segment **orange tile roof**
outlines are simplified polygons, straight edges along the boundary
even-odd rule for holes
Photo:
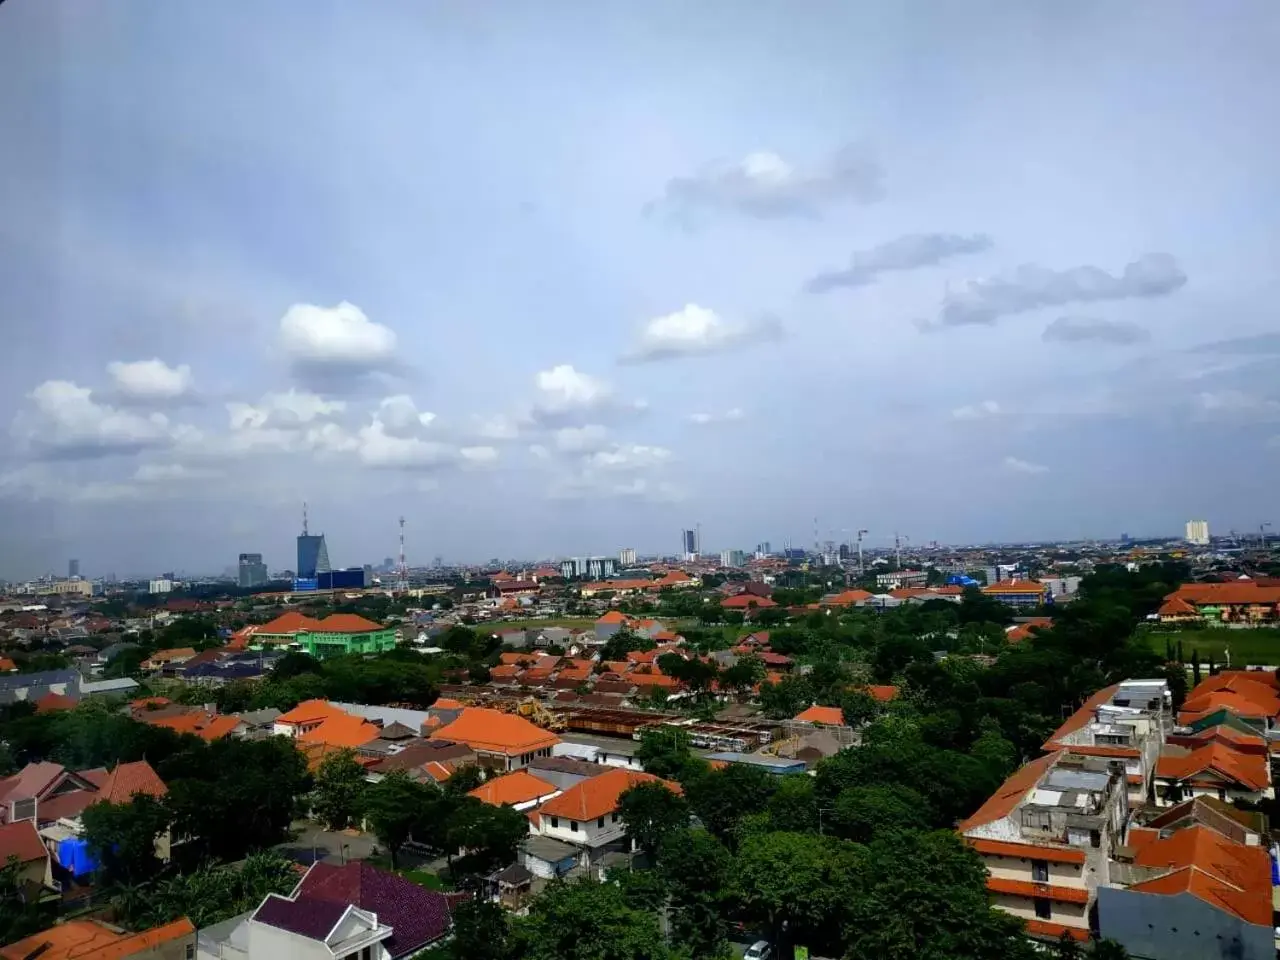
[[[683,792],[679,784],[664,780],[647,773],[618,768],[579,782],[560,795],[544,803],[537,811],[543,816],[561,817],[581,822],[595,820],[617,810],[620,796],[632,787],[647,783],[662,783],[678,795]]]
[[[1199,612],[1191,604],[1181,597],[1174,595],[1166,599],[1156,613],[1160,616],[1195,615]]]
[[[835,707],[813,705],[794,717],[795,721],[839,726],[844,724],[842,709]]]
[[[319,699],[313,699],[302,702],[276,719],[276,723],[293,724],[304,724],[320,721],[337,714],[345,715],[344,711],[325,700]]]
[[[986,888],[994,893],[1030,898],[1046,899],[1063,903],[1088,904],[1089,892],[1085,889],[1000,878],[989,876],[986,881]]]
[[[0,957],[4,960],[26,960],[33,955],[48,960],[122,960],[155,948],[162,944],[195,934],[195,929],[190,920],[184,918],[137,934],[119,933],[103,924],[90,920],[68,920],[24,939],[0,948]]]
[[[1182,755],[1162,753],[1157,762],[1156,775],[1162,779],[1177,780],[1186,780],[1206,771],[1211,771],[1253,790],[1264,790],[1269,784],[1267,757],[1256,754],[1245,753],[1219,742],[1212,742]]]
[[[522,717],[481,707],[465,707],[453,722],[435,732],[434,738],[465,744],[479,751],[515,756],[551,747],[560,742],[559,738]]]
[[[971,816],[958,825],[958,829],[963,832],[974,827],[992,823],[1009,815],[1061,755],[1064,751],[1058,751],[1029,762],[1013,773],[991,797]]]
[[[1037,859],[1054,862],[1085,864],[1086,856],[1083,850],[1068,846],[1042,846],[1005,841],[992,840],[981,838],[970,838],[965,842],[977,852],[984,855],[1026,859]]]
[[[1205,714],[1226,707],[1242,717],[1271,717],[1280,714],[1280,693],[1264,681],[1244,672],[1230,672],[1208,677],[1189,692],[1179,714]]]
[[[168,698],[161,696],[153,696],[136,699],[129,702],[129,707],[134,710],[140,710],[157,709],[169,705],[173,702]]]
[[[118,764],[107,774],[92,802],[126,803],[134,796],[144,794],[158,798],[167,796],[168,788],[146,760]]]
[[[491,679],[515,679],[523,672],[523,668],[514,664],[500,664],[490,669],[489,674]]]
[[[20,864],[45,859],[50,855],[37,831],[35,820],[24,820],[0,826],[0,862],[7,862],[9,857],[15,857]]]
[[[1000,581],[994,584],[980,588],[984,594],[1042,594],[1046,592],[1044,585],[1038,581],[1026,580],[1017,581],[1009,580],[1007,581]]]
[[[681,688],[681,683],[677,679],[658,673],[638,673],[634,672],[628,675],[628,679],[641,688],[655,688],[665,690],[671,690]]]
[[[519,770],[489,780],[468,794],[494,806],[524,804],[558,792],[557,787],[531,774],[525,770]]]
[[[525,664],[533,662],[536,655],[524,652],[504,652],[500,654],[500,664],[508,666]]]
[[[1280,603],[1280,587],[1269,584],[1262,584],[1249,580],[1238,580],[1229,582],[1185,584],[1167,598],[1178,597],[1195,606],[1238,605],[1257,604],[1264,605],[1272,605]]]
[[[299,736],[297,741],[308,744],[324,744],[332,747],[353,749],[368,743],[379,736],[380,728],[361,717],[342,713],[338,713],[327,718],[315,728]]]
[[[253,627],[253,634],[286,635],[311,630],[317,621],[296,611],[287,611],[267,623]],[[251,628],[245,628],[246,632]]]
[[[865,689],[873,698],[880,702],[885,703],[896,699],[899,693],[898,687],[891,685],[868,685]]]
[[[77,704],[76,700],[66,695],[51,691],[38,698],[35,702],[35,713],[43,714],[74,709]]]
[[[1169,867],[1171,872],[1161,877],[1133,885],[1130,889],[1144,892],[1169,895],[1189,893],[1250,923],[1269,926],[1271,922],[1271,869],[1269,856],[1265,849],[1236,843],[1204,826],[1196,825],[1175,832],[1172,836],[1147,842],[1136,851],[1134,861],[1136,865],[1152,868]]]
[[[1054,625],[1052,619],[1047,617],[1036,617],[1009,628],[1006,632],[1006,640],[1011,643],[1017,643],[1030,638],[1038,631],[1048,629]]]
[[[723,599],[720,606],[725,609],[748,609],[752,608],[763,609],[776,607],[778,603],[767,597],[760,597],[752,594],[744,593]]]
[[[839,593],[829,598],[824,598],[821,602],[821,606],[851,606],[869,599],[874,595],[866,590],[858,589],[851,589]]]
[[[362,633],[386,629],[382,625],[356,614],[344,613],[334,613],[319,621],[313,621],[309,631],[323,633]]]
[[[199,710],[194,712],[148,721],[144,712],[139,718],[155,726],[165,727],[179,733],[191,734],[210,742],[230,734],[240,724],[237,717],[225,715],[212,715]]]
[[[436,699],[431,707],[441,709],[460,709],[463,705],[459,700],[441,697]]]
[[[10,672],[17,669],[17,664],[11,659],[7,657],[0,657],[0,671]]]
[[[1037,937],[1059,939],[1065,935],[1076,941],[1085,942],[1090,939],[1090,932],[1087,928],[1076,927],[1050,921],[1044,921],[1036,919],[1029,919],[1025,921],[1026,933]]]
[[[175,648],[158,650],[151,654],[148,660],[157,663],[165,663],[180,659],[189,659],[196,656],[196,652],[194,648],[190,647],[184,648]]]

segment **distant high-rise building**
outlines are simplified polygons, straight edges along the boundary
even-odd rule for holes
[[[1185,540],[1192,545],[1206,546],[1210,543],[1209,527],[1207,521],[1201,520],[1191,520],[1186,523],[1185,528]]]
[[[720,562],[722,567],[737,568],[746,566],[747,556],[743,550],[730,550],[722,551],[720,555]]]
[[[683,530],[682,537],[684,550],[682,551],[687,555],[694,555],[698,552],[697,535],[696,530],[690,529]]]
[[[77,579],[80,575],[80,561],[77,559],[70,559],[68,563],[68,579]]]
[[[297,537],[297,564],[296,577],[300,579],[316,579],[320,573],[330,572],[331,567],[324,534],[316,535],[303,534]]]
[[[636,550],[632,548],[623,548],[619,554],[619,564],[623,567],[627,567],[634,566],[636,562],[637,556]]]
[[[238,559],[238,585],[242,588],[250,588],[259,586],[268,582],[269,578],[267,568],[260,553],[241,553]]]

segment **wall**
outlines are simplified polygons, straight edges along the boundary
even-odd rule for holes
[[[1189,894],[1166,896],[1113,888],[1101,888],[1098,897],[1098,919],[1101,936],[1117,940],[1135,960],[1276,960],[1272,927],[1249,924]]]
[[[558,827],[551,827],[551,818],[545,814],[541,818],[541,833],[546,836],[576,845],[597,848],[623,839],[625,835],[625,826],[619,816],[615,822],[613,814],[606,814],[604,828],[599,827],[597,821],[578,822],[576,832],[570,828],[571,821],[563,817],[558,819]]]
[[[1065,903],[1050,901],[1051,915],[1047,918],[1037,917],[1033,899],[999,894],[992,896],[992,905],[999,910],[1024,920],[1045,919],[1049,922],[1084,929],[1088,929],[1087,905]]]
[[[988,855],[983,858],[989,874],[995,878],[1029,882],[1033,882],[1032,860]],[[1087,885],[1082,873],[1082,864],[1048,862],[1048,884],[1056,886],[1086,889]]]
[[[197,935],[194,931],[182,937],[171,939],[150,949],[135,953],[129,954],[129,960],[186,960],[188,947],[194,951],[197,939]]]

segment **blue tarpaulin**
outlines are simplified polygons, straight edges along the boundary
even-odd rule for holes
[[[80,877],[93,872],[97,869],[98,865],[93,859],[90,854],[87,842],[80,838],[70,838],[59,841],[57,849],[57,858],[59,865],[70,871],[74,877]]]

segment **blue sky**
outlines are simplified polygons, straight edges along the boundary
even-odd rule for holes
[[[675,550],[678,529],[700,520],[708,549],[810,541],[815,514],[824,538],[862,527],[883,544],[899,529],[919,543],[1175,532],[1191,516],[1243,530],[1269,518],[1280,445],[1275,88],[1280,11],[1269,2],[1231,2],[1231,16],[1198,4],[805,4],[499,4],[480,10],[426,4],[277,2],[252,11],[179,0],[148,7],[14,0],[0,7],[0,324],[0,406],[11,432],[0,454],[0,576],[32,575],[79,556],[86,573],[221,569],[247,550],[287,566],[305,498],[337,564],[393,554],[398,515],[407,516],[410,561]]]

